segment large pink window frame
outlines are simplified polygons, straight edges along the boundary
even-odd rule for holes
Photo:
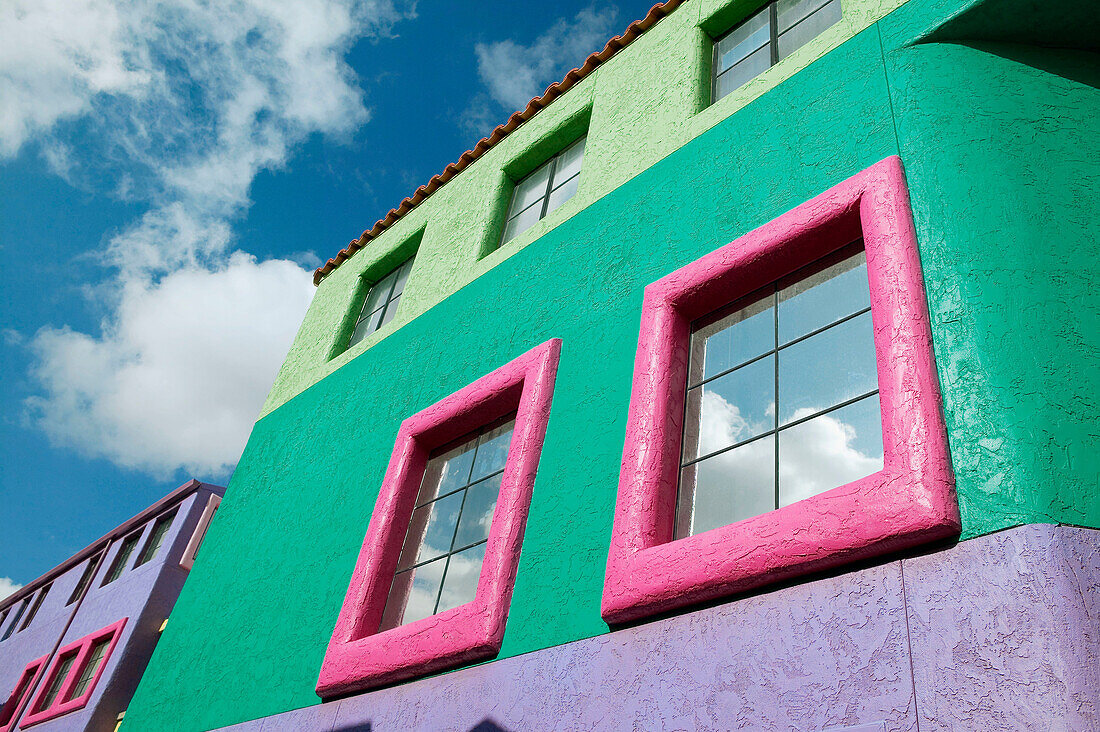
[[[31,712],[24,717],[18,726],[22,729],[79,710],[86,706],[106,669],[110,658],[119,640],[128,618],[124,618],[116,622],[67,645],[58,650],[50,670],[46,675],[30,708]],[[106,638],[110,638],[108,647],[84,693],[68,701],[63,701],[77,682],[83,669],[84,664],[95,644]],[[52,705],[44,710],[38,708],[52,682],[61,659],[75,653],[76,657]]]
[[[33,694],[35,686],[48,659],[48,655],[39,658],[29,663],[21,673],[17,680],[16,685],[8,699],[0,708],[0,732],[9,732],[15,728],[19,709],[26,698]],[[24,689],[23,693],[17,696],[16,694],[22,686]]]
[[[403,422],[320,674],[316,689],[323,698],[380,685],[495,656],[502,642],[535,477],[549,415],[561,341],[553,338]],[[515,424],[474,601],[384,632],[377,632],[430,452],[515,411]]]
[[[601,613],[608,623],[619,623],[754,588],[790,577],[913,546],[959,533],[960,527],[915,234],[901,159],[891,156],[772,221],[646,287],[622,465]],[[676,541],[672,540],[692,322],[862,237],[865,244],[883,425],[884,468],[879,472],[779,509]]]

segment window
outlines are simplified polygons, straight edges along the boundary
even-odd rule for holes
[[[349,348],[355,345],[390,321],[395,316],[414,258],[410,258],[372,285],[366,294],[363,305],[350,338]]]
[[[119,578],[124,570],[140,538],[142,532],[139,530],[132,533],[124,539],[114,560],[109,571],[102,582],[101,586],[106,586]]]
[[[87,705],[98,681],[105,671],[106,662],[119,640],[127,619],[123,619],[58,649],[55,663],[46,676],[46,683],[19,726],[24,728],[80,709]]]
[[[960,529],[915,236],[902,167],[897,157],[886,159],[754,231],[646,287],[620,482],[601,613],[610,624],[629,621],[814,571],[956,535]]]
[[[178,509],[173,510],[157,519],[153,527],[153,529],[146,543],[135,564],[135,568],[144,564],[152,560],[160,549],[175,518]]]
[[[384,630],[421,619],[469,602],[475,596],[490,526],[500,490],[501,480],[514,427],[514,418],[463,439],[457,446],[442,450],[428,461],[380,627]]]
[[[19,607],[15,612],[10,623],[7,628],[2,637],[0,637],[0,641],[7,640],[15,631],[21,618],[32,600],[31,596],[27,596],[23,600]]]
[[[561,342],[553,338],[401,423],[391,460],[318,678],[317,693],[325,698],[388,683],[495,656],[500,647],[518,563],[524,528],[548,417]]]
[[[211,495],[195,529],[184,551],[180,564],[183,568],[188,570],[192,568],[199,549],[222,499],[217,495]]]
[[[10,732],[14,726],[15,716],[19,709],[31,692],[38,677],[49,656],[44,656],[31,662],[23,671],[11,694],[0,709],[0,732]]]
[[[97,641],[92,645],[91,650],[81,665],[80,674],[76,683],[65,695],[65,701],[70,701],[75,698],[82,696],[87,690],[98,669],[105,655],[110,644],[110,638],[104,638]]]
[[[717,101],[788,56],[842,18],[841,0],[778,0],[767,5],[754,15],[714,42],[714,64],[713,99]]]
[[[44,586],[39,590],[31,607],[18,631],[21,631],[28,627],[35,617],[52,585],[52,583]]]
[[[80,599],[91,582],[98,567],[102,554],[98,554],[93,556],[89,559],[81,576],[77,584],[66,603],[66,606],[70,606]]]
[[[501,241],[501,246],[529,228],[572,197],[577,192],[585,145],[584,136],[520,181],[514,188]]]
[[[866,257],[860,241],[693,324],[675,537],[682,538],[770,511],[882,470],[883,464],[881,422]]]

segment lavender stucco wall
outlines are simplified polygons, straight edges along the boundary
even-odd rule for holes
[[[69,608],[63,607],[87,564],[82,562],[56,580],[41,611],[30,627],[0,645],[0,693],[6,697],[26,663],[85,636],[124,618],[129,619],[86,706],[80,710],[36,724],[32,729],[44,732],[60,732],[115,729],[118,713],[125,710],[158,639],[160,626],[168,616],[188,574],[178,563],[212,492],[223,493],[223,488],[202,484],[178,504],[178,511],[160,549],[152,560],[135,569],[134,564],[149,536],[157,517],[148,519],[141,528],[141,537],[121,577],[104,587],[102,583],[120,547],[122,540],[112,542],[82,602]],[[66,631],[65,624],[75,607],[75,613]],[[33,696],[39,693],[43,681],[41,677]],[[17,639],[21,642],[18,648],[8,644]]]
[[[436,730],[600,729],[605,730],[749,729],[758,730],[1064,730],[1076,732],[1100,729],[1100,645],[1097,610],[1100,593],[1100,531],[1050,525],[1031,525],[971,540],[950,548],[787,587],[608,634],[232,727],[233,732]]]

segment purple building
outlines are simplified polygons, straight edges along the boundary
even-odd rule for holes
[[[203,537],[224,492],[224,488],[191,480],[0,603],[0,732],[34,728],[43,732],[116,729],[125,711],[190,570]]]

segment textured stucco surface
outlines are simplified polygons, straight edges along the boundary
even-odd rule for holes
[[[648,284],[772,219],[889,155],[900,154],[907,172],[965,540],[1019,524],[1047,521],[1100,526],[1097,403],[1100,380],[1094,333],[1100,332],[1098,175],[1094,161],[1100,158],[1100,105],[1092,56],[1079,51],[991,50],[960,42],[917,42],[963,10],[1001,4],[913,0],[502,260],[259,421],[234,475],[230,492],[149,669],[158,691],[140,689],[129,712],[138,730],[185,718],[194,730],[262,717],[317,703],[314,685],[402,420],[551,337],[563,339],[561,362],[500,659],[608,633],[599,609],[623,445],[643,290]]]
[[[171,610],[188,573],[178,565],[183,551],[195,527],[212,488],[220,493],[222,488],[204,485],[181,502],[177,514],[161,548],[153,559],[140,567],[131,568],[156,519],[147,520],[142,529],[142,537],[129,561],[129,568],[115,581],[105,586],[101,584],[122,542],[117,539],[109,548],[82,602],[64,607],[87,563],[80,563],[55,581],[39,614],[28,629],[0,644],[0,693],[6,698],[18,674],[30,660],[52,652],[55,646],[63,647],[124,618],[128,620],[84,708],[34,725],[33,729],[45,732],[81,732],[87,730],[113,730],[118,713],[125,710],[156,644],[160,626]],[[34,693],[35,698],[42,689],[43,675]]]
[[[636,730],[847,730],[897,732],[919,730],[1094,730],[1100,728],[1100,659],[1096,623],[1089,618],[1084,595],[1100,583],[1100,535],[1099,531],[1047,525],[1033,525],[972,540],[945,550],[822,579],[518,657],[233,727],[234,732],[361,730],[460,730],[487,729]]]
[[[711,19],[726,18],[731,25],[760,3],[755,0],[694,0],[684,4],[504,140],[325,279],[320,286],[262,412],[266,414],[389,335],[426,310],[728,116],[889,12],[905,0],[845,0],[844,18],[791,56],[713,105],[709,105],[711,45],[703,28],[721,33]],[[576,195],[536,225],[494,252],[511,188],[507,179],[520,177],[584,132],[586,115],[589,123],[582,175]],[[354,347],[330,360],[334,343],[347,336],[347,315],[364,291],[356,285],[361,276],[375,281],[398,263],[393,254],[422,231],[418,253],[396,319]],[[343,243],[331,242],[333,253]]]

